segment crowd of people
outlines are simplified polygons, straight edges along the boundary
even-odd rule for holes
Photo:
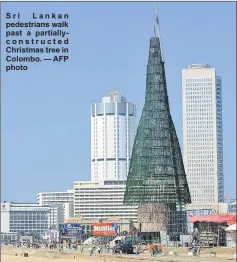
[[[32,243],[28,241],[16,241],[12,243],[13,247],[18,248],[22,247],[27,248],[32,248],[36,249],[40,248],[53,250],[57,250],[62,251],[67,249],[68,250],[78,250],[82,253],[84,253],[84,245],[76,243],[71,243],[73,242],[69,239],[66,239],[64,240],[47,242],[40,242],[42,243],[34,242]],[[91,255],[95,253],[97,250],[98,254],[106,253],[109,253],[110,251],[110,246],[108,245],[100,245],[98,246],[94,245],[93,247],[89,246],[87,247],[89,252]]]
[[[99,245],[97,248],[97,249],[98,254],[107,253],[107,255],[110,251],[110,249],[109,245],[103,245],[105,246]],[[96,246],[91,247],[89,249],[90,255],[91,255],[96,252]],[[83,250],[83,245],[82,248]]]
[[[108,244],[93,245],[87,246],[77,243],[72,243],[71,239],[66,239],[62,240],[62,238],[60,241],[42,242],[35,242],[31,243],[26,241],[20,241],[12,243],[14,247],[18,247],[17,248],[21,247],[38,249],[39,248],[62,251],[67,250],[77,250],[81,253],[89,253],[91,257],[94,254],[107,254],[111,253],[112,254],[121,253],[122,251],[121,246],[119,249],[117,243],[116,246],[112,247]],[[144,250],[146,249],[149,253],[151,256],[155,256],[161,253],[162,249],[161,244],[157,244],[151,243],[146,246]],[[134,253],[138,255],[142,251],[140,250],[139,249],[139,245],[134,245],[136,246],[133,246]]]
[[[17,247],[18,248],[22,247],[29,248],[33,248],[37,249],[42,247],[42,245],[40,243],[36,242],[31,243],[26,241],[20,241],[12,243],[13,247]]]

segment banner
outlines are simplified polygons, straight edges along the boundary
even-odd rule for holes
[[[93,223],[93,235],[96,236],[116,236],[118,233],[118,225],[115,223]]]
[[[84,234],[85,230],[85,226],[80,224],[68,223],[64,223],[66,224],[59,224],[59,231],[60,237],[80,237]]]

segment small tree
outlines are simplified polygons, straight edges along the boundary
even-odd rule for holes
[[[88,238],[93,237],[93,232],[89,231],[88,234]]]
[[[40,238],[40,236],[38,232],[34,231],[32,231],[30,235],[32,236],[34,240],[39,240]]]
[[[17,234],[20,236],[25,236],[25,232],[23,231],[21,231]]]
[[[51,225],[49,229],[52,230],[56,230],[57,228],[57,226],[53,224],[54,225]]]

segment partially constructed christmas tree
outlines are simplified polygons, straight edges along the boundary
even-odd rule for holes
[[[183,205],[191,202],[180,146],[170,112],[167,90],[164,63],[159,30],[158,16],[157,18],[154,36],[150,40],[149,56],[147,69],[145,102],[134,143],[129,169],[124,200],[124,204],[133,205],[138,205],[138,222],[143,223],[143,228],[150,232],[155,231],[165,230],[169,212],[175,211],[177,206],[181,207]]]

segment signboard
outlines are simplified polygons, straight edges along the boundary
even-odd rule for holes
[[[115,223],[93,223],[93,235],[96,236],[115,236],[119,233],[117,232],[118,230],[118,225]]]
[[[80,217],[71,217],[64,219],[64,223],[69,224],[80,224],[82,220],[82,218]]]
[[[59,233],[60,237],[80,237],[84,234],[85,230],[85,226],[81,224],[71,223],[65,223],[63,224],[59,224]]]
[[[4,211],[8,212],[10,209],[10,203],[8,202],[2,202],[1,205],[1,212],[6,212]]]

